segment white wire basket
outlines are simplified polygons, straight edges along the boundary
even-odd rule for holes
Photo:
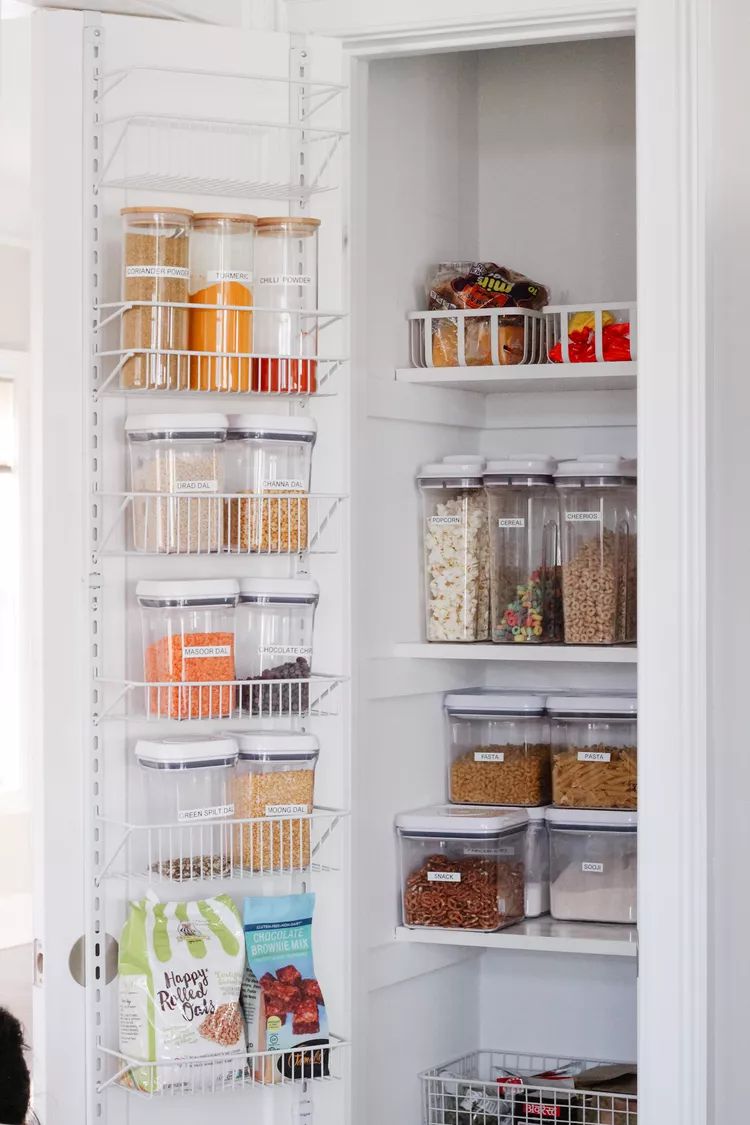
[[[480,1050],[421,1073],[423,1101],[423,1125],[526,1125],[549,1119],[559,1125],[637,1125],[637,1095],[572,1087],[572,1080],[566,1085],[540,1076],[553,1071],[568,1070],[575,1075],[598,1068],[616,1068],[635,1071],[635,1066],[623,1066],[600,1060],[585,1060],[487,1050]]]
[[[626,362],[637,358],[636,340],[637,328],[636,302],[605,302],[571,305],[548,305],[544,311],[547,361],[557,363],[592,362],[604,363],[614,360]],[[623,336],[625,324],[629,326],[627,334]]]
[[[411,362],[413,367],[424,368],[521,365],[544,362],[544,315],[540,312],[520,308],[502,309],[420,311],[409,313]]]

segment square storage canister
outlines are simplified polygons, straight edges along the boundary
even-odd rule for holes
[[[621,923],[635,923],[637,919],[637,812],[558,809],[551,808],[546,813],[550,842],[550,910],[552,917],[560,920]]]
[[[635,810],[637,806],[637,699],[629,696],[569,696],[552,697],[546,702],[551,724],[552,750],[552,799],[555,806],[568,808],[621,809]]]

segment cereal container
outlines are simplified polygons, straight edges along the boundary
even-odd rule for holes
[[[571,696],[548,698],[547,706],[551,721],[552,753],[552,801],[557,807],[636,810],[637,805],[637,702],[635,697],[621,696]]]
[[[309,680],[312,664],[314,618],[319,596],[318,583],[310,578],[241,579],[237,625],[237,662],[238,678],[253,683],[241,688],[241,706],[244,714],[277,716],[305,714],[309,708]]]
[[[635,642],[637,598],[636,468],[635,462],[618,457],[594,456],[559,463],[554,479],[560,498],[562,529],[563,598],[565,642],[575,644],[614,644]]]
[[[547,455],[530,454],[502,460],[490,461],[485,468],[484,482],[487,493],[489,525],[491,613],[491,639],[497,643],[529,643],[558,642],[562,640],[562,602],[559,530],[559,505],[554,486],[555,461]]]
[[[144,677],[147,684],[146,697],[147,715],[157,718],[182,719],[213,719],[230,717],[235,707],[235,613],[239,590],[238,581],[231,579],[215,580],[175,580],[139,581],[136,587],[136,596],[141,609],[144,655]]]
[[[637,813],[621,811],[553,809],[546,812],[550,842],[550,912],[555,919],[613,923],[635,923],[637,919]]]
[[[269,818],[269,823],[237,824],[234,829],[234,861],[248,871],[280,871],[308,869],[311,859],[309,814],[313,812],[315,770],[319,752],[319,741],[313,734],[276,729],[238,734],[239,758],[230,789],[237,819]]]
[[[424,584],[427,642],[467,642],[487,640],[489,625],[489,555],[486,498],[483,486],[481,460],[462,463],[429,463],[419,470],[417,480],[421,495],[421,513],[424,565]]]
[[[476,805],[538,806],[550,803],[550,744],[549,723],[544,712],[546,697],[534,694],[481,692],[476,694],[459,692],[447,695],[444,703],[450,734],[450,768],[449,795],[452,803]]]
[[[253,349],[252,304],[253,263],[256,219],[254,215],[214,212],[194,214],[191,241],[191,276],[189,322],[189,350],[193,353],[251,353]],[[251,359],[234,355],[217,356],[208,354],[190,356],[190,386],[192,390],[238,392],[250,391]],[[226,307],[201,309],[205,305]]]
[[[162,877],[183,881],[188,879],[225,877],[230,874],[230,848],[228,827],[220,822],[235,815],[229,790],[231,777],[237,761],[238,743],[232,736],[202,736],[195,738],[174,737],[138,740],[135,747],[135,755],[139,765],[146,810],[146,823],[154,829],[149,834],[145,857],[147,870]]]
[[[395,819],[399,848],[403,924],[410,928],[435,927],[487,932],[498,930],[522,920],[524,912],[525,879],[524,875],[527,817],[525,810],[509,810],[468,806],[438,805],[399,814]]]
[[[315,419],[274,415],[245,414],[229,416],[227,460],[229,490],[234,494],[253,494],[247,499],[236,498],[226,499],[224,515],[225,545],[229,551],[271,554],[302,552],[308,549],[308,515],[312,454],[316,439],[317,429]]]
[[[128,304],[121,317],[121,346],[126,354],[120,376],[122,389],[167,390],[185,389],[188,385],[187,356],[162,354],[166,351],[185,351],[188,343],[189,248],[192,212],[181,208],[128,207],[121,210],[123,222],[123,265],[122,300]]]
[[[133,493],[131,529],[133,547],[136,551],[165,554],[188,554],[217,553],[222,549],[223,500],[221,495],[225,489],[225,440],[227,432],[227,418],[220,414],[148,414],[128,417],[125,423],[130,458],[130,488]]]

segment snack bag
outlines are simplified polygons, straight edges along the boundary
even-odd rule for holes
[[[245,957],[240,914],[234,902],[226,895],[190,902],[159,902],[152,891],[144,900],[131,903],[119,945],[119,1045],[124,1056],[149,1063],[206,1057],[210,1061],[205,1073],[215,1082],[239,1077],[244,1071],[245,1032],[239,1002]],[[132,1067],[123,1082],[151,1094],[190,1083],[192,1075],[183,1073],[179,1065]]]
[[[328,1020],[322,992],[315,974],[312,946],[312,922],[315,900],[313,893],[286,896],[246,898],[244,904],[244,926],[248,965],[262,993],[262,1016],[265,1032],[265,1051],[293,1051],[282,1056],[275,1065],[278,1072],[289,1078],[319,1077],[328,1075],[328,1051],[320,1048],[328,1042]]]

